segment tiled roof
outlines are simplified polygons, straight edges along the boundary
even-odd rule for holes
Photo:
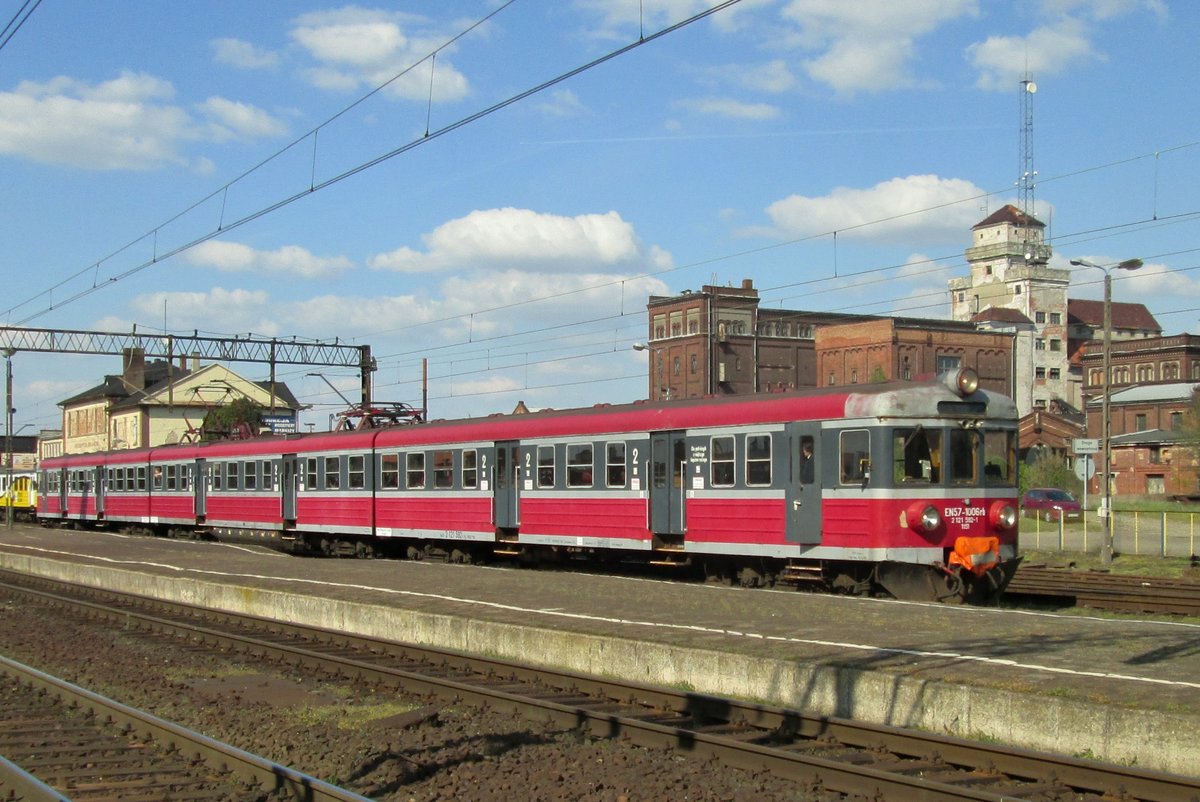
[[[1200,387],[1200,383],[1188,382],[1174,382],[1170,383],[1149,384],[1130,387],[1113,392],[1110,397],[1110,404],[1129,403],[1188,401]],[[1102,397],[1098,396],[1088,402],[1087,407],[1098,407],[1102,405]]]
[[[1032,324],[1031,320],[1019,310],[1003,307],[990,307],[977,313],[971,318],[972,322],[991,322],[1021,324]]]
[[[1012,205],[1008,204],[975,225],[972,230],[1004,223],[1008,223],[1019,226],[1044,228],[1045,224],[1030,215],[1024,213]]]
[[[1145,305],[1137,303],[1113,302],[1111,308],[1113,329],[1146,330],[1161,333],[1161,327]],[[1073,325],[1086,325],[1099,330],[1103,325],[1103,301],[1076,299],[1068,299],[1068,324]]]

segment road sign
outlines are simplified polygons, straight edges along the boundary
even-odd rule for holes
[[[1100,440],[1095,438],[1074,438],[1072,442],[1074,454],[1093,454],[1100,452]]]
[[[1089,481],[1095,474],[1096,470],[1095,466],[1095,462],[1089,454],[1083,454],[1075,461],[1074,470],[1076,477],[1085,482]]]

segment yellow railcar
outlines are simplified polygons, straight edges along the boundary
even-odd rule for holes
[[[0,468],[0,518],[7,518],[8,508],[12,509],[14,518],[18,520],[32,520],[36,514],[38,499],[37,474],[30,472],[15,472],[11,474]]]

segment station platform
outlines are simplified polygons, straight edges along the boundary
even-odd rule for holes
[[[0,567],[29,574],[373,636],[744,698],[821,715],[852,718],[1192,775],[1200,769],[1200,624],[1190,621],[1148,621],[842,597],[785,590],[753,590],[576,572],[402,561],[299,558],[262,548],[18,526],[0,529]]]

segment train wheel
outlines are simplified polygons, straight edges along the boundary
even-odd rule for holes
[[[418,561],[422,559],[423,553],[415,545],[409,545],[406,550],[406,555],[408,559]]]

